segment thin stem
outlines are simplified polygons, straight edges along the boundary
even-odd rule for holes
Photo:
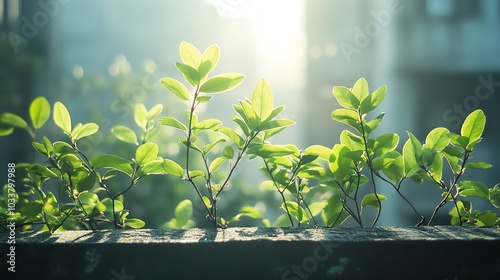
[[[372,160],[369,153],[368,149],[368,145],[365,133],[365,129],[363,123],[363,118],[359,111],[358,110],[359,120],[360,126],[362,131],[361,132],[364,144],[364,147],[367,159],[367,163],[370,170],[370,175],[372,182],[373,186],[373,190],[379,206],[377,210],[376,218],[374,220],[371,226],[374,227],[376,224],[380,216],[382,208],[381,201],[377,193],[377,188],[373,169]]]

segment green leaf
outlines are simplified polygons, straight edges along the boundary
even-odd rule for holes
[[[131,165],[133,162],[115,155],[107,154],[101,154],[96,156],[90,161],[90,165],[95,169],[108,168],[120,171],[130,176],[132,175],[133,170]]]
[[[46,156],[48,156],[48,153],[46,148],[43,144],[35,142],[32,142],[32,144],[36,151],[37,151],[42,154]]]
[[[208,119],[200,122],[194,126],[192,127],[193,131],[195,134],[208,129],[213,129],[222,124],[222,123],[220,120],[216,119]]]
[[[370,193],[370,194],[365,195],[361,202],[361,207],[372,207],[379,210],[380,206],[379,199],[380,201],[380,202],[385,200],[388,198],[387,197],[381,194],[379,194],[375,195],[374,193]],[[378,196],[378,200],[377,198]]]
[[[241,151],[243,148],[245,144],[245,140],[233,130],[227,127],[222,127],[218,129],[221,132],[231,139]]]
[[[247,123],[250,129],[255,129],[259,122],[259,120],[252,105],[248,101],[244,101],[240,100],[241,108],[242,113],[244,117],[244,118],[249,121]],[[237,109],[236,105],[234,108]]]
[[[326,147],[321,145],[313,145],[305,149],[304,154],[317,154],[319,157],[320,158],[325,160],[329,160],[332,149]]]
[[[124,142],[131,143],[136,145],[140,144],[137,141],[137,137],[134,131],[129,128],[125,126],[120,125],[115,127],[114,126],[111,130],[111,131],[116,138]]]
[[[138,165],[141,166],[146,164],[156,159],[158,156],[159,149],[157,144],[155,143],[150,142],[141,145],[137,148],[135,158]]]
[[[44,97],[39,97],[35,99],[34,99],[30,105],[29,111],[31,120],[34,128],[37,129],[41,128],[46,122],[49,119],[51,110],[50,105],[46,98]]]
[[[224,162],[228,160],[226,157],[216,157],[211,163],[209,167],[209,172],[212,173],[216,171]]]
[[[39,202],[30,202],[23,206],[22,206],[20,210],[19,211],[23,217],[24,217],[29,220],[33,220],[41,213],[44,206],[44,204]]]
[[[281,207],[286,211],[288,209],[290,215],[300,222],[307,222],[308,220],[305,210],[299,205],[295,202],[291,201],[285,201],[287,202],[283,203]]]
[[[186,80],[190,84],[195,87],[199,85],[201,77],[200,76],[199,72],[194,68],[190,66],[180,63],[176,63],[176,66],[183,75]]]
[[[357,100],[361,101],[365,99],[368,96],[369,92],[369,88],[366,79],[362,78],[361,78],[357,80],[352,89],[352,92],[357,99]]]
[[[196,100],[198,103],[199,104],[205,103],[210,101],[213,97],[214,96],[203,96],[201,95],[197,97]]]
[[[133,218],[131,219],[126,219],[124,223],[125,225],[135,229],[144,227],[145,226],[145,222],[139,219]]]
[[[445,128],[441,127],[438,127],[433,129],[433,130],[429,132],[426,138],[426,143],[424,144],[424,148],[428,148],[434,151],[441,151],[449,144],[450,140],[448,134],[449,134],[449,130]]]
[[[399,137],[397,134],[393,133],[389,133],[387,134],[383,134],[376,138],[373,149],[374,151],[375,156],[381,156],[395,149],[399,142]]]
[[[332,195],[326,202],[326,204],[323,210],[322,215],[324,222],[326,226],[336,226],[341,224],[350,216],[347,211],[343,210],[343,204],[341,200],[339,195]]]
[[[217,64],[220,57],[220,50],[218,46],[216,45],[211,45],[205,50],[201,59],[201,62],[198,68],[201,77],[204,78]]]
[[[234,122],[239,125],[239,126],[245,135],[248,136],[250,135],[249,127],[248,126],[245,122],[244,120],[243,120],[238,116],[233,115],[231,118],[233,122]]]
[[[295,122],[291,120],[287,119],[280,119],[276,120],[273,120],[264,122],[258,125],[255,129],[257,131],[264,131],[279,128],[284,128],[291,125],[295,124]]]
[[[330,170],[333,174],[338,180],[343,180],[345,176],[349,173],[350,167],[352,160],[344,155],[350,151],[348,147],[342,144],[335,144],[330,155],[329,160],[329,166]]]
[[[453,133],[449,133],[450,141],[453,145],[461,148],[465,150],[470,141],[468,137],[463,136]]]
[[[243,80],[245,76],[240,74],[232,73],[226,73],[228,74],[223,74],[212,77],[207,80],[202,84],[200,88],[200,92],[203,92],[212,94],[221,93],[229,90],[239,85]]]
[[[179,227],[182,227],[187,224],[191,219],[193,212],[193,205],[191,201],[186,199],[186,200],[181,201],[176,207],[174,213]]]
[[[159,120],[160,124],[177,128],[182,130],[185,131],[187,130],[187,127],[175,118],[173,117],[165,117]]]
[[[139,177],[156,174],[168,174],[163,165],[163,159],[160,161],[153,161],[148,163],[141,167],[139,173],[138,172]],[[160,158],[159,158],[157,159],[162,159]]]
[[[489,199],[492,204],[497,208],[500,208],[500,185],[497,185],[490,189],[489,190]]]
[[[105,198],[100,201],[105,207],[107,212],[113,212],[113,200],[109,198]],[[115,199],[114,202],[114,212],[119,212],[123,210],[124,208],[124,207],[121,201]]]
[[[403,147],[403,156],[405,164],[405,172],[408,178],[420,168],[422,152],[422,146],[418,140],[411,132],[407,132],[409,136],[409,138]]]
[[[404,161],[402,155],[395,151],[388,153],[387,157],[389,157],[393,158],[393,162],[388,165],[387,165],[383,168],[383,172],[393,183],[397,184],[403,179],[404,173]]]
[[[97,176],[94,173],[90,173],[88,176],[81,180],[76,184],[76,188],[78,192],[89,191],[93,188],[97,180]]]
[[[359,117],[358,114],[354,111],[346,109],[337,109],[332,112],[331,117],[335,120],[342,123],[349,125],[356,129],[358,132],[362,133],[363,129],[362,131],[359,121]]]
[[[476,218],[476,223],[474,223],[478,226],[493,226],[498,222],[499,218],[496,213],[488,212],[484,212],[477,214],[475,218]]]
[[[222,138],[220,138],[218,139],[214,142],[207,145],[205,147],[203,150],[204,155],[205,154],[208,154],[217,144],[221,143],[226,142],[226,140]]]
[[[71,118],[69,113],[66,107],[60,102],[55,102],[54,106],[53,115],[53,119],[56,125],[64,131],[67,135],[71,135],[72,126],[71,125]]]
[[[360,102],[356,96],[346,87],[342,86],[337,86],[333,87],[333,93],[339,104],[343,107],[348,109],[357,110],[360,104]]]
[[[198,69],[202,60],[202,55],[201,53],[196,47],[191,44],[184,41],[180,43],[180,56],[184,64],[188,65],[193,68]]]
[[[461,181],[458,185],[458,190],[460,195],[463,196],[470,196],[479,197],[488,200],[490,196],[489,190],[487,186],[480,182],[474,181]]]
[[[147,119],[148,112],[144,104],[141,103],[137,103],[134,110],[134,119],[137,125],[143,129],[143,131],[147,131],[148,117]]]
[[[367,135],[368,135],[380,125],[385,113],[381,113],[381,114],[376,117],[376,118],[365,123],[365,131]]]
[[[233,158],[235,154],[234,149],[230,146],[226,146],[225,148],[224,146],[223,153],[224,157],[225,157],[230,160],[231,159]]]
[[[20,117],[17,115],[10,113],[4,113],[0,115],[0,123],[10,126],[17,127],[24,129],[29,131],[29,127],[25,120]]]
[[[55,198],[54,194],[51,192],[50,191],[44,199],[43,211],[49,215],[55,216],[60,212],[59,209],[56,197]]]
[[[2,120],[2,116],[0,114],[0,136],[6,136],[11,134],[14,130],[14,128],[12,126],[2,123],[1,118]]]
[[[147,112],[147,117],[146,117],[148,121],[152,119],[161,113],[163,109],[163,105],[159,104],[158,104],[154,106]]]
[[[294,154],[294,151],[292,150],[286,146],[276,145],[267,144],[264,144],[260,145],[252,146],[248,151],[249,154],[254,154],[263,158],[267,158],[272,157],[289,155]]]
[[[342,144],[346,145],[350,150],[355,151],[360,150],[364,150],[364,142],[363,138],[347,130],[343,130],[341,133],[340,137],[341,143]]]
[[[184,174],[184,170],[183,169],[180,165],[173,161],[168,159],[166,159],[163,161],[163,165],[164,169],[168,172],[168,174],[174,175],[178,177],[183,178]]]
[[[174,79],[168,77],[164,77],[160,81],[164,88],[165,88],[179,98],[186,101],[190,99],[190,95],[189,92],[185,86],[180,82]]]
[[[273,110],[273,94],[271,89],[268,83],[265,79],[261,79],[256,86],[253,92],[252,97],[252,106],[255,112],[257,117],[261,122],[265,120],[269,117]]]
[[[262,213],[257,209],[254,207],[249,206],[245,206],[241,208],[241,211],[243,215],[254,219],[262,219],[263,217]]]
[[[35,174],[42,177],[51,178],[56,178],[60,177],[51,170],[45,166],[42,165],[37,163],[33,163],[29,165],[28,164],[27,169],[30,173]]]
[[[360,112],[361,114],[365,114],[373,110],[379,106],[383,100],[385,96],[387,91],[386,86],[381,86],[374,92],[366,97],[366,98],[362,100],[360,107]]]
[[[428,168],[432,175],[432,177],[434,180],[439,182],[442,178],[443,170],[443,156],[439,153],[435,153],[434,156],[432,163]]]
[[[488,163],[482,162],[469,162],[471,163],[467,163],[465,166],[466,169],[488,169],[493,167],[493,165]]]
[[[478,109],[468,115],[463,124],[461,128],[461,136],[468,137],[470,143],[480,138],[484,130],[486,119],[485,115],[483,111]]]
[[[71,135],[74,140],[78,140],[84,137],[86,137],[94,134],[99,130],[99,126],[97,124],[93,123],[88,123],[78,127],[78,129],[75,128],[71,133]]]

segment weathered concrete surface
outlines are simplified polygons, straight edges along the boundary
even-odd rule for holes
[[[0,268],[1,279],[113,279],[117,280],[166,279],[402,279],[500,279],[500,227],[485,228],[432,226],[428,227],[395,227],[316,229],[268,228],[230,228],[225,230],[205,229],[175,230],[116,230],[95,232],[85,231],[58,232],[51,235],[46,232],[17,232],[15,245],[16,273],[8,272],[6,262],[11,245],[7,243],[7,234],[1,233],[1,253],[3,257]]]

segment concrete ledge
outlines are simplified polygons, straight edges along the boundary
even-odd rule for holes
[[[9,272],[7,260],[11,244],[7,244],[7,234],[1,234],[1,252],[3,259],[0,266],[2,279],[104,279],[108,280],[175,279],[412,279],[497,279],[500,274],[500,227],[481,228],[432,226],[428,227],[395,227],[316,229],[268,228],[230,228],[225,230],[205,229],[175,230],[145,230],[102,231],[98,232],[84,231],[58,232],[51,235],[46,232],[16,232],[15,257],[15,273]]]

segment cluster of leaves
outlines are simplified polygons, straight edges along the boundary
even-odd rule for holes
[[[316,225],[315,215],[321,214],[325,226],[337,226],[350,218],[363,227],[362,211],[366,207],[372,207],[378,212],[370,225],[375,226],[382,210],[382,202],[388,198],[380,192],[379,183],[382,182],[391,187],[411,208],[418,218],[417,225],[431,224],[439,210],[448,203],[454,203],[450,212],[452,225],[469,225],[488,226],[499,224],[499,214],[489,211],[473,210],[471,202],[465,197],[477,197],[490,201],[494,207],[499,208],[500,185],[489,188],[479,181],[460,180],[467,169],[487,169],[493,165],[482,162],[468,162],[475,147],[480,142],[486,119],[484,113],[480,110],[473,111],[464,121],[460,134],[456,134],[443,127],[436,128],[429,132],[423,145],[410,131],[400,153],[397,149],[400,137],[394,133],[387,133],[372,138],[372,132],[381,124],[384,113],[369,120],[366,115],[378,107],[386,95],[386,87],[382,86],[370,93],[365,79],[359,79],[351,89],[341,86],[333,87],[333,94],[342,108],[332,111],[332,119],[351,127],[354,131],[346,130],[341,132],[339,144],[335,144],[332,149],[315,144],[301,152],[295,147],[288,146],[276,153],[259,154],[264,160],[265,165],[264,169],[270,180],[263,184],[274,185],[284,201],[282,206],[289,218],[290,224],[294,226],[293,217],[298,223],[305,222]],[[444,192],[427,223],[425,218],[402,192],[402,185],[406,178],[418,183],[428,181]],[[321,199],[308,205],[304,198],[307,193],[322,193]],[[443,178],[444,160],[448,162],[452,175],[447,185]],[[360,198],[360,188],[370,182],[372,191]],[[315,201],[314,196],[310,195],[309,201]],[[328,198],[323,197],[327,192],[331,194]],[[319,188],[327,190],[313,191]],[[308,179],[315,179],[313,184]]]
[[[153,118],[162,112],[162,105],[156,106],[148,111],[140,103],[135,109],[135,121],[145,131],[140,146],[133,131],[125,127],[114,127],[113,132],[119,139],[135,143],[137,147],[133,159],[127,159],[111,154],[100,154],[90,159],[79,149],[78,141],[99,131],[99,127],[96,123],[77,124],[72,127],[71,116],[66,107],[60,102],[55,102],[52,110],[53,122],[67,135],[68,141],[52,141],[44,135],[41,142],[35,142],[36,131],[42,127],[50,117],[51,109],[49,102],[43,97],[38,97],[30,104],[31,127],[19,116],[7,112],[0,116],[0,122],[3,126],[2,135],[10,134],[14,126],[24,129],[32,136],[34,149],[45,158],[42,163],[19,163],[15,167],[26,172],[26,178],[22,181],[29,191],[17,194],[15,203],[17,207],[16,213],[11,213],[10,217],[16,217],[17,225],[26,229],[38,224],[42,225],[41,229],[53,231],[57,229],[98,229],[104,227],[122,228],[126,226],[134,228],[144,227],[144,221],[134,218],[128,218],[129,212],[125,207],[127,203],[123,195],[131,191],[140,179],[152,174],[165,174],[171,162],[159,157],[157,144],[148,142],[153,130]],[[130,178],[130,184],[117,193],[112,193],[108,186],[109,181],[118,176],[120,172]],[[3,221],[7,214],[7,202],[3,198],[0,202],[0,209]],[[46,191],[52,184],[59,188],[58,192]],[[9,193],[7,184],[4,188],[4,194]]]
[[[219,48],[215,45],[210,46],[202,53],[195,47],[189,43],[183,42],[180,47],[180,55],[183,63],[178,62],[176,66],[183,76],[188,84],[193,87],[193,93],[189,92],[184,84],[177,80],[169,77],[161,79],[162,85],[180,99],[187,102],[189,107],[186,113],[187,119],[183,122],[171,116],[160,119],[162,125],[173,127],[182,131],[186,136],[180,138],[180,142],[186,146],[185,161],[182,171],[174,174],[191,184],[207,212],[207,217],[212,224],[217,227],[225,228],[229,222],[236,221],[242,216],[259,216],[248,209],[228,220],[218,217],[217,204],[221,194],[228,186],[234,172],[244,157],[266,149],[265,140],[295,122],[287,119],[276,119],[277,115],[282,111],[283,107],[274,108],[272,91],[265,79],[260,80],[254,89],[251,99],[240,100],[239,104],[232,106],[237,114],[231,117],[236,126],[235,130],[228,126],[224,126],[220,120],[214,119],[200,120],[195,112],[200,104],[210,102],[214,95],[233,89],[243,81],[244,76],[236,73],[228,73],[207,77],[216,65],[219,59]],[[203,144],[202,134],[214,134],[219,134],[215,141]],[[193,159],[194,155],[201,159],[202,166],[193,167]]]
[[[376,210],[375,218],[371,219],[371,225],[375,226],[380,216],[383,202],[387,197],[381,193],[381,185],[391,188],[408,204],[418,218],[418,225],[431,224],[439,210],[451,202],[451,224],[489,226],[500,223],[498,213],[473,209],[468,197],[475,197],[490,201],[494,207],[500,208],[500,185],[489,188],[481,182],[466,180],[462,177],[467,169],[487,169],[493,165],[482,162],[470,162],[471,154],[480,142],[486,120],[484,113],[480,110],[473,111],[465,120],[458,135],[441,126],[429,132],[423,144],[409,131],[407,140],[398,152],[400,138],[395,132],[374,136],[374,132],[383,120],[384,112],[370,119],[368,115],[380,105],[387,93],[384,85],[370,94],[366,79],[359,79],[351,89],[341,86],[334,86],[332,93],[342,108],[334,110],[331,115],[334,120],[350,126],[351,130],[342,131],[339,144],[329,147],[314,145],[302,150],[294,145],[274,145],[268,140],[295,122],[278,116],[283,110],[282,106],[275,107],[272,90],[265,79],[260,80],[255,87],[250,99],[239,100],[233,107],[232,126],[226,126],[218,119],[200,119],[196,113],[200,104],[210,103],[215,95],[234,89],[244,80],[243,74],[231,73],[209,76],[219,60],[220,50],[216,45],[209,46],[203,53],[191,44],[184,42],[180,45],[181,62],[175,64],[189,86],[171,77],[161,78],[161,85],[187,105],[186,116],[182,121],[172,116],[159,117],[164,107],[159,103],[148,110],[142,103],[137,104],[134,111],[135,130],[123,125],[114,126],[111,131],[117,139],[130,145],[135,152],[131,158],[113,154],[99,154],[90,159],[79,147],[79,141],[98,132],[99,126],[94,123],[72,125],[70,113],[61,102],[55,102],[52,108],[44,97],[35,98],[29,109],[31,125],[18,115],[7,113],[0,114],[0,136],[10,135],[16,127],[26,130],[33,140],[33,149],[43,157],[43,163],[17,163],[17,168],[25,173],[23,183],[28,191],[16,193],[12,202],[11,186],[5,184],[0,201],[0,222],[5,227],[8,218],[16,218],[17,227],[29,229],[36,225],[43,230],[56,230],[142,227],[146,224],[138,218],[128,218],[127,206],[132,191],[143,177],[154,175],[172,175],[191,185],[210,223],[221,229],[244,216],[260,220],[266,226],[272,225],[256,207],[243,207],[235,217],[225,219],[218,214],[218,202],[244,158],[260,158],[263,162],[261,169],[268,177],[261,187],[278,192],[284,213],[274,222],[275,226],[300,226],[304,224],[333,227],[340,225],[350,218],[363,227],[366,221],[363,209],[370,207]],[[423,216],[402,192],[402,185],[408,179],[420,183],[427,181],[444,191],[429,220]],[[158,124],[177,129],[182,135],[179,140],[184,147],[181,160],[177,162],[160,156],[158,143],[153,142],[160,131]],[[173,219],[160,226],[166,228],[193,228],[193,202],[184,199],[176,206]],[[66,141],[52,141],[44,135],[38,143],[36,133],[50,119],[51,113],[55,124],[66,136]],[[448,181],[443,178],[445,160],[452,174]],[[58,191],[50,191],[55,186]]]

